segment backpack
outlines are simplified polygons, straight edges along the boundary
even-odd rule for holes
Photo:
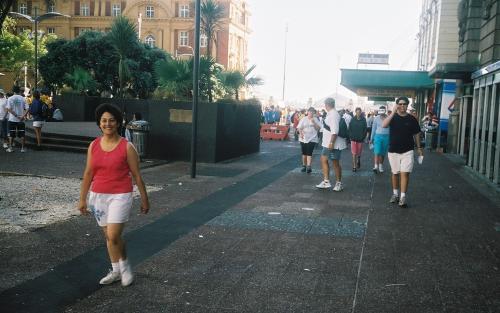
[[[344,118],[342,117],[340,118],[339,127],[339,132],[337,135],[338,137],[347,139],[349,137],[349,133],[347,124]],[[323,121],[323,126],[326,130],[331,131],[330,127],[326,124],[324,120]]]
[[[347,124],[344,118],[342,117],[341,117],[339,125],[339,130],[338,137],[339,137],[347,139],[349,138],[349,133]]]
[[[43,119],[47,119],[48,117],[49,109],[48,105],[44,102],[42,102],[40,115]]]

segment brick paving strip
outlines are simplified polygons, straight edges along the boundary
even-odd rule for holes
[[[296,167],[296,156],[285,160],[273,167],[253,175],[235,184],[225,188],[157,220],[150,224],[129,233],[126,236],[130,260],[136,264],[140,263],[166,247],[179,238],[224,212],[229,208],[248,196],[265,187]],[[100,246],[54,268],[50,271],[38,277],[6,290],[0,294],[0,306],[3,312],[50,312],[57,308],[62,309],[66,306],[93,293],[101,287],[96,282],[100,277],[102,269],[108,266],[109,260],[104,246]],[[46,291],[50,285],[50,294]]]

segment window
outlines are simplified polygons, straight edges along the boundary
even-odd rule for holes
[[[83,28],[79,28],[79,35],[80,35],[85,32],[87,31],[91,31],[93,29],[89,27],[81,27]]]
[[[189,41],[188,32],[186,31],[181,31],[179,35],[179,46],[188,46]]]
[[[208,43],[208,38],[206,34],[201,34],[200,37],[200,47],[207,47]]]
[[[152,35],[148,35],[145,39],[145,43],[152,48],[155,47],[155,39]]]
[[[48,5],[47,10],[48,13],[52,12],[56,12],[55,4],[54,2],[50,2]]]
[[[90,15],[90,11],[89,4],[87,3],[82,3],[80,9],[80,15],[83,16],[88,16]]]
[[[154,7],[152,6],[146,6],[146,17],[149,18],[154,18]]]
[[[25,3],[21,3],[19,6],[19,13],[23,14],[27,14],[27,4]]]
[[[182,18],[188,18],[189,16],[189,4],[181,4],[179,7],[179,16]]]
[[[112,16],[120,16],[121,14],[121,4],[113,4],[112,7]]]
[[[47,33],[50,34],[55,34],[55,28],[53,27],[48,27],[47,29]]]

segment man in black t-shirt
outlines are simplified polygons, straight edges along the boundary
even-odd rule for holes
[[[420,142],[420,127],[417,119],[413,116],[407,113],[407,109],[409,102],[408,97],[399,97],[396,101],[393,111],[383,122],[382,127],[386,128],[390,127],[389,149],[388,158],[391,166],[393,194],[390,200],[391,203],[397,203],[401,207],[407,207],[406,198],[406,193],[408,188],[409,176],[413,168],[414,162],[414,147],[416,142],[419,156],[423,158],[423,151]],[[399,186],[401,189],[401,193],[399,196]]]

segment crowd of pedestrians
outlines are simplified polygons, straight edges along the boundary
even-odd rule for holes
[[[313,151],[317,146],[321,146],[320,162],[323,179],[316,187],[320,189],[331,189],[337,192],[344,190],[342,180],[342,170],[340,162],[342,151],[350,146],[352,157],[352,171],[357,172],[361,167],[361,158],[364,146],[368,145],[373,152],[373,170],[375,174],[384,173],[384,160],[388,158],[391,170],[392,193],[389,202],[396,203],[401,207],[407,207],[407,196],[409,177],[414,165],[414,149],[417,148],[420,163],[424,159],[420,139],[421,128],[414,112],[408,109],[410,102],[407,97],[399,97],[391,111],[385,106],[380,106],[376,112],[363,112],[360,107],[355,108],[354,113],[344,109],[337,109],[333,98],[327,98],[324,102],[324,111],[318,112],[313,106],[306,110],[297,110],[289,115],[287,123],[297,135],[296,139],[300,142],[302,155],[301,159],[302,165],[301,172],[308,174],[312,172],[312,161]],[[431,114],[422,119],[425,127],[433,127],[436,123]],[[334,182],[330,178],[330,168],[333,168]],[[272,117],[272,112],[267,114]]]
[[[25,122],[32,119],[36,140],[35,150],[41,148],[42,138],[41,131],[45,121],[63,121],[62,111],[55,107],[48,92],[41,92],[36,90],[31,94],[26,95],[22,89],[18,86],[14,86],[11,93],[7,93],[0,88],[0,120],[1,124],[0,133],[0,137],[2,141],[2,147],[9,153],[14,152],[14,146],[16,136],[20,141],[20,152],[26,152],[25,143],[26,145],[25,134],[26,127]]]

